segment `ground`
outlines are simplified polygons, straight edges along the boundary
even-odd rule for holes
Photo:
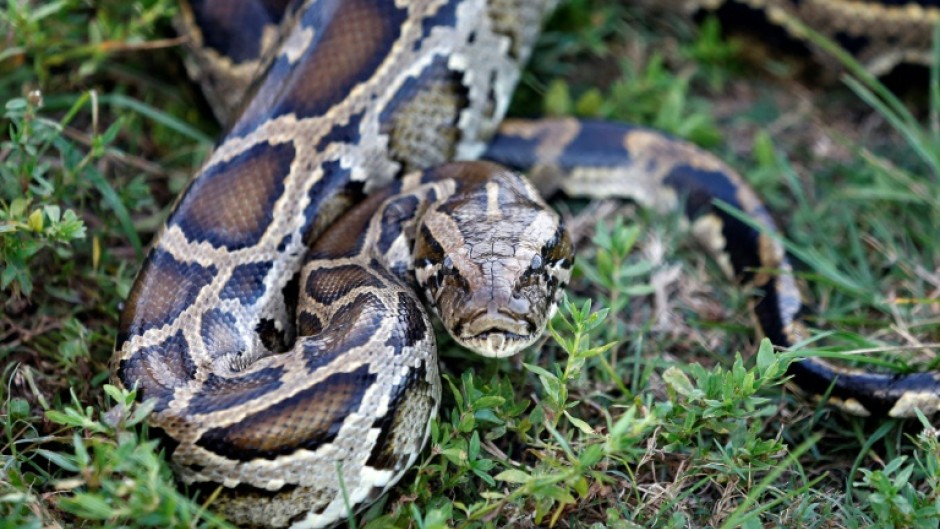
[[[936,368],[938,247],[934,234],[940,215],[938,109],[925,75],[900,87],[905,105],[870,80],[818,84],[788,57],[724,37],[712,21],[696,26],[670,15],[653,15],[612,0],[569,0],[550,22],[511,109],[515,115],[574,115],[624,120],[656,127],[705,146],[741,170],[782,224],[814,308],[810,322],[821,340],[778,354],[754,337],[746,290],[724,281],[718,268],[685,234],[677,217],[652,215],[617,203],[558,202],[579,242],[578,280],[546,343],[513,361],[483,361],[445,344],[442,355],[446,377],[444,407],[420,462],[386,498],[354,519],[371,527],[911,527],[937,527],[940,522],[940,443],[928,420],[859,419],[793,395],[783,383],[784,364],[802,355],[877,351],[875,369]],[[5,105],[0,152],[0,418],[0,527],[224,526],[211,512],[211,497],[190,497],[175,486],[157,444],[142,426],[146,410],[105,384],[118,315],[143,251],[176,196],[220,132],[196,87],[186,80],[171,20],[176,8],[172,0],[17,2],[0,7],[0,99]]]

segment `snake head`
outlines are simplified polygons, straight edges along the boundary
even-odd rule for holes
[[[558,215],[546,205],[527,181],[515,174],[503,172],[429,207],[418,226],[415,244],[416,276],[428,302],[434,309],[453,338],[463,346],[487,357],[509,357],[540,339],[570,276],[574,253],[570,239]]]

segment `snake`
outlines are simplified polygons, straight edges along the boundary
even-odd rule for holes
[[[841,60],[811,38],[812,32],[831,40],[850,53],[871,74],[879,76],[888,74],[901,65],[929,66],[933,60],[932,42],[935,29],[940,19],[940,2],[936,0],[640,0],[658,9],[664,9],[697,18],[707,14],[716,14],[727,16],[732,24],[740,20],[742,26],[766,26],[781,33],[784,41],[792,41],[807,49],[815,62],[828,71],[840,71],[844,69]]]
[[[181,7],[180,25],[190,36],[187,64],[227,131],[181,195],[147,253],[123,308],[111,368],[112,382],[153,403],[148,430],[161,440],[177,479],[190,490],[213,494],[212,508],[240,526],[328,528],[375,501],[404,476],[425,445],[442,396],[433,314],[457,343],[486,357],[510,357],[539,341],[570,278],[574,257],[571,236],[544,198],[556,192],[575,197],[628,199],[657,210],[682,210],[694,236],[727,273],[758,293],[752,305],[760,332],[782,348],[808,338],[800,289],[773,219],[757,195],[731,167],[701,148],[651,129],[619,123],[561,118],[542,120],[502,119],[552,0],[192,0]],[[880,374],[833,365],[816,357],[790,364],[788,374],[799,389],[858,415],[905,417],[940,410],[940,377],[935,373]],[[893,2],[820,1],[814,2],[862,16],[865,9],[905,10]],[[746,2],[781,7],[789,2]]]

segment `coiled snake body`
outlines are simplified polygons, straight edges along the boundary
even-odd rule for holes
[[[763,294],[755,309],[763,333],[785,347],[801,337],[799,293],[770,217],[754,193],[722,162],[697,148],[650,130],[608,123],[567,120],[506,122],[497,130],[544,14],[552,7],[549,0],[346,0],[205,2],[184,9],[200,51],[191,64],[203,80],[220,116],[236,115],[230,129],[179,200],[143,264],[122,315],[112,370],[114,381],[156,401],[150,424],[164,435],[174,468],[183,483],[222,490],[213,506],[239,525],[327,527],[378,497],[402,476],[424,445],[440,396],[435,340],[422,297],[458,342],[489,357],[510,355],[538,340],[570,273],[573,249],[559,220],[525,179],[493,162],[444,162],[485,158],[521,171],[570,195],[624,197],[659,209],[684,205],[696,235],[732,273],[754,284]],[[853,412],[907,416],[918,406],[932,412],[940,405],[934,373],[893,376],[842,370],[813,359],[792,365],[794,381],[811,394],[831,391],[832,400]],[[762,231],[713,206],[716,199],[746,213]],[[246,84],[257,77],[250,97],[243,97]]]

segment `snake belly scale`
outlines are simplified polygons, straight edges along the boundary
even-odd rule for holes
[[[200,49],[188,65],[205,83],[218,116],[232,120],[227,133],[180,197],[146,257],[122,314],[112,369],[114,382],[156,402],[149,423],[164,439],[173,468],[183,484],[220,493],[212,506],[240,526],[327,527],[375,500],[402,477],[424,445],[441,395],[435,340],[425,303],[457,342],[487,356],[508,356],[538,340],[568,279],[573,261],[571,244],[561,222],[528,181],[503,166],[529,171],[542,191],[553,187],[570,195],[623,197],[654,207],[684,207],[696,235],[730,273],[752,283],[764,294],[754,307],[762,332],[784,347],[803,337],[800,293],[768,212],[739,176],[710,154],[654,131],[617,124],[560,120],[500,122],[551,0],[343,0],[203,2],[186,4],[182,18]],[[832,401],[855,413],[909,416],[916,407],[932,412],[939,406],[937,377],[932,373],[892,376],[840,369],[815,359],[794,364],[791,373],[801,389],[815,396],[829,391]],[[744,212],[761,230],[713,205],[716,199]],[[496,162],[455,162],[483,157]]]

